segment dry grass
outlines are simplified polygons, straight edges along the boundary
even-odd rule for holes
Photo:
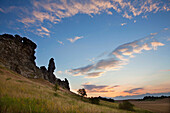
[[[60,88],[56,93],[53,89],[53,84],[52,84],[47,81],[40,79],[28,79],[16,73],[1,66],[0,69],[0,112],[3,113],[14,113],[18,112],[23,113],[32,113],[36,112],[47,113],[129,113],[127,112],[132,113],[131,112],[118,109],[118,104],[104,101],[100,101],[100,105],[98,105],[90,104],[86,98],[82,98],[79,96],[73,93],[66,90]],[[138,109],[137,108],[137,112],[142,112],[142,110]]]
[[[131,101],[131,103],[132,103],[136,106],[143,109],[146,109],[153,112],[158,113],[170,113],[170,98],[166,98],[164,99],[160,99],[153,101]]]

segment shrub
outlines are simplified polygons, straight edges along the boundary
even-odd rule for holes
[[[54,87],[54,91],[57,91],[59,88],[58,84],[56,83]]]
[[[98,104],[98,106],[100,101],[98,97],[92,97],[90,98],[89,99],[92,104]]]
[[[134,111],[133,106],[135,106],[128,101],[122,101],[124,102],[119,104],[119,109],[129,110],[130,111]]]

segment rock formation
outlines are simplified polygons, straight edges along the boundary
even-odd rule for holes
[[[33,42],[25,37],[23,37],[23,38],[18,35],[15,35],[15,36],[7,34],[2,34],[4,35],[0,35],[0,65],[4,66],[28,78],[42,78],[54,84],[57,83],[62,87],[66,89],[70,90],[68,80],[66,79],[63,81],[61,81],[58,77],[57,79],[53,73],[55,69],[55,65],[54,60],[53,58],[50,59],[48,67],[48,71],[45,66],[37,67],[35,61],[36,57],[34,56],[37,45]]]
[[[51,83],[55,83],[56,79],[54,74],[53,73],[55,69],[55,65],[54,60],[52,57],[49,62],[48,69],[49,77],[48,75],[49,80]]]

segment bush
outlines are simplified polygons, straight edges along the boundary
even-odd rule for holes
[[[57,91],[59,88],[58,84],[56,83],[54,87],[54,91]]]
[[[89,98],[89,99],[92,104],[97,104],[98,106],[100,101],[98,97],[93,97]]]
[[[119,104],[119,109],[129,110],[130,111],[134,111],[133,107],[134,105],[127,101],[122,101],[124,102]]]

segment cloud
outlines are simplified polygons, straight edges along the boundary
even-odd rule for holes
[[[97,56],[96,59],[100,58],[108,54],[109,53],[105,51],[105,52],[102,53]]]
[[[63,74],[63,72],[61,71],[57,71],[56,74]]]
[[[40,27],[42,28],[37,29],[37,34],[41,36],[45,35],[47,36],[51,35],[49,33],[51,32],[46,28],[42,26]]]
[[[156,35],[158,33],[150,33],[150,35]]]
[[[28,25],[30,23],[34,23],[36,21],[34,19],[28,18],[23,18],[22,20],[18,20],[18,21],[23,23],[24,24]]]
[[[37,34],[43,37],[45,34],[45,36],[49,36],[51,34],[43,32],[41,32],[37,33]]]
[[[98,61],[95,65],[94,69],[97,70],[111,70],[117,68],[119,68],[118,64],[119,66],[120,62],[120,61],[113,58],[109,58],[107,59],[103,59]]]
[[[129,90],[123,91],[126,93],[134,94],[138,94],[138,90],[139,91],[143,90],[143,88],[134,88]]]
[[[82,85],[86,90],[88,93],[94,93],[98,92],[103,93],[110,92],[114,92],[114,88],[119,87],[118,85],[113,86],[103,85],[96,85],[89,83],[88,84],[84,84]]]
[[[78,40],[83,38],[83,36],[79,36],[81,37],[77,36],[74,38],[70,38],[66,40],[68,40],[72,43],[73,43]]]
[[[57,40],[57,42],[63,45],[65,44],[61,41]]]
[[[100,54],[96,57],[94,57],[90,59],[87,60],[93,63],[96,61],[94,60],[97,60],[102,57],[106,56],[108,53],[109,52],[104,52]]]
[[[77,76],[85,74],[88,72],[89,72],[95,67],[93,66],[95,65],[92,64],[82,67],[74,69],[71,69],[69,72],[73,74],[75,75],[73,76]]]
[[[158,42],[154,41],[156,42],[151,42],[151,44],[154,50],[157,50],[157,47],[160,46],[164,46],[164,44],[160,42]]]
[[[5,13],[5,11],[1,8],[0,7],[0,12]]]
[[[141,17],[147,19],[148,18],[147,15],[145,15]]]
[[[168,4],[162,0],[158,1],[152,0],[144,0],[146,1],[141,0],[137,1],[119,0],[56,0],[46,0],[42,1],[34,0],[30,2],[31,6],[27,7],[23,6],[10,6],[6,8],[0,8],[0,11],[8,13],[8,12],[12,12],[17,9],[17,12],[21,12],[22,13],[17,13],[19,18],[18,21],[28,26],[29,25],[30,29],[33,27],[37,27],[41,26],[45,23],[48,23],[48,25],[55,24],[59,23],[63,18],[66,18],[74,16],[77,14],[86,14],[92,17],[95,15],[99,15],[103,13],[107,13],[109,15],[113,15],[112,9],[113,10],[121,15],[125,18],[131,19],[137,16],[141,15],[143,19],[148,17],[145,15],[149,15],[149,13],[156,13],[162,11],[169,11],[170,9]],[[47,35],[47,33],[40,33],[43,34]],[[20,15],[24,15],[25,16],[20,16]]]
[[[135,23],[136,23],[136,20],[132,21]]]
[[[127,25],[127,23],[121,23],[121,26]]]
[[[109,58],[100,60],[96,63],[92,64],[82,67],[74,69],[71,69],[69,72],[75,76],[86,75],[88,76],[85,78],[90,78],[91,76],[91,78],[95,76],[96,77],[98,77],[102,75],[105,71],[112,70],[117,70],[122,67],[119,65],[122,65],[121,61],[116,60],[113,58]],[[96,72],[94,72],[98,70],[102,70],[102,72],[100,73]]]
[[[44,31],[49,33],[50,31],[46,28],[41,26],[41,29],[44,30]]]
[[[56,0],[52,0],[48,1],[34,1],[32,2],[33,8],[32,16],[33,18],[42,22],[45,20],[49,20],[51,22],[57,22],[61,21],[62,18],[69,17],[73,16],[79,13],[83,14],[87,14],[91,16],[94,14],[99,14],[103,12],[105,12],[108,14],[112,15],[112,12],[108,10],[112,9],[119,13],[124,17],[130,19],[131,19],[136,16],[143,14],[149,13],[151,12],[155,13],[159,11],[169,11],[170,9],[168,5],[165,2],[161,1],[157,2],[153,0],[140,1],[136,1],[116,0],[112,1],[106,0],[90,0],[86,1],[70,0],[71,1],[62,0],[54,1]]]
[[[160,2],[156,2],[153,0],[139,1],[113,0],[115,1],[103,0],[94,0],[82,1],[72,0],[68,1],[64,0],[60,0],[57,2],[53,0],[49,1],[42,1],[44,2],[35,1],[33,2],[33,6],[38,10],[45,10],[53,14],[51,19],[48,15],[39,13],[41,18],[49,19],[50,21],[54,21],[53,20],[52,18],[56,18],[60,19],[63,18],[73,16],[79,13],[91,15],[94,14],[100,14],[101,12],[105,12],[112,15],[112,12],[107,10],[112,9],[113,9],[117,12],[122,14],[123,17],[131,19],[133,16],[137,16],[141,14],[145,14],[151,12],[157,13],[156,12],[164,10],[165,11],[169,11],[169,6],[167,6],[167,4],[161,1]],[[44,21],[41,19],[35,15],[36,18],[40,19],[40,21]],[[42,15],[46,15],[47,16],[42,16]]]
[[[96,78],[102,76],[102,74],[105,72],[91,72],[93,73],[88,73],[86,77],[84,78]]]
[[[103,74],[108,71],[111,71],[120,70],[123,66],[128,64],[130,60],[128,59],[136,57],[133,55],[137,54],[141,54],[144,50],[146,51],[153,50],[157,50],[157,47],[166,45],[164,44],[163,43],[158,41],[159,38],[166,40],[167,37],[165,36],[164,38],[164,34],[165,34],[170,31],[166,30],[163,30],[159,32],[158,32],[137,40],[127,43],[123,44],[119,46],[111,52],[109,53],[107,57],[102,59],[98,60],[95,62],[86,66],[81,67],[73,69],[72,69],[69,71],[72,75],[77,76],[85,75],[85,78],[99,77]],[[103,73],[98,73],[101,72]]]

